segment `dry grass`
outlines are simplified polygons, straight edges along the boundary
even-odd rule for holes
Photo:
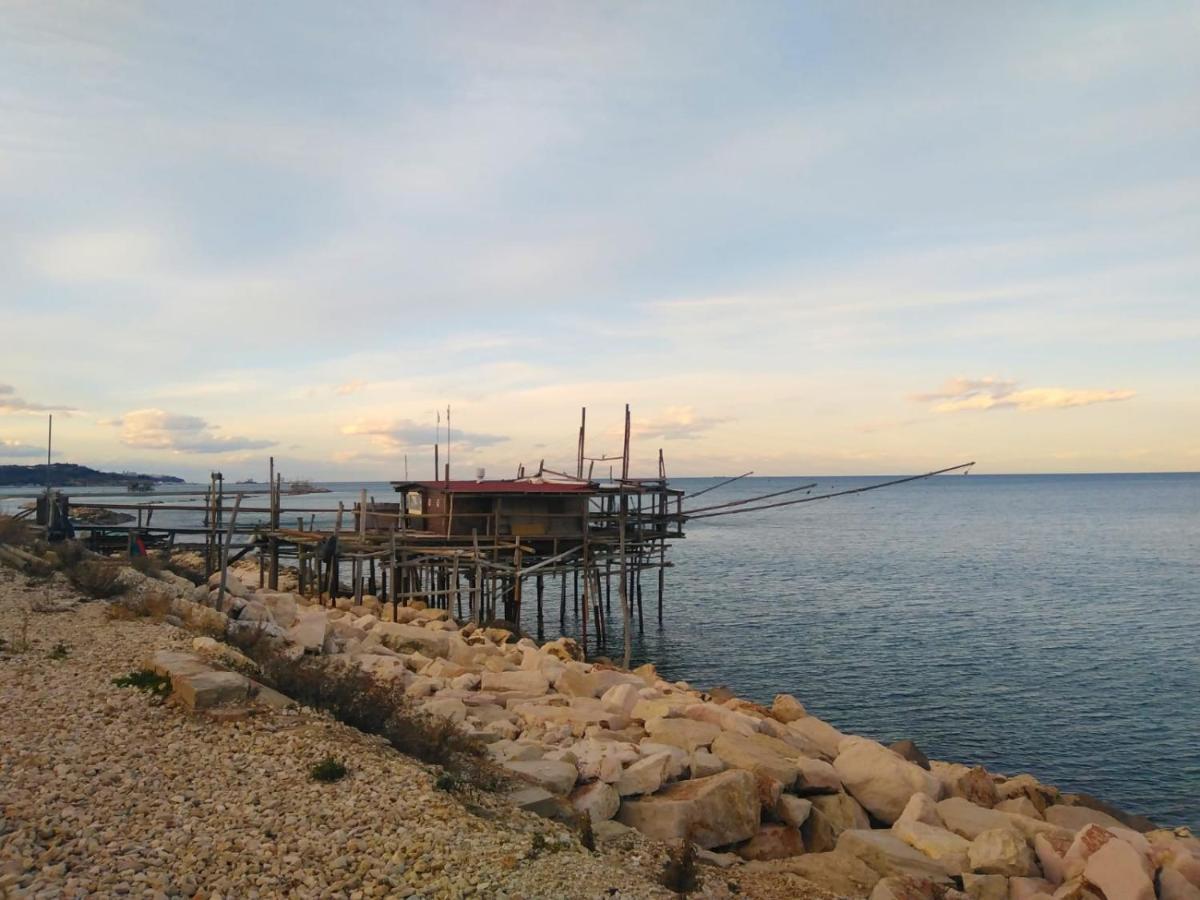
[[[689,840],[684,840],[670,849],[660,880],[664,887],[684,897],[698,889],[700,883],[695,845]]]
[[[170,613],[172,600],[168,594],[160,592],[150,592],[134,596],[122,598],[111,603],[105,609],[106,618],[110,620],[131,620],[141,618],[149,618],[159,622]]]
[[[30,545],[35,540],[35,534],[26,521],[5,515],[0,517],[0,543],[21,547]]]
[[[306,656],[294,659],[284,654],[276,641],[263,635],[259,630],[231,630],[225,639],[259,665],[261,681],[300,703],[327,711],[340,721],[366,733],[383,736],[396,750],[423,761],[444,767],[455,782],[489,790],[496,789],[504,781],[499,772],[487,762],[483,744],[465,733],[450,720],[431,715],[415,708],[398,683],[378,680],[361,669],[321,658]]]
[[[123,593],[126,589],[120,579],[120,571],[117,566],[99,561],[85,561],[73,567],[67,572],[67,576],[73,586],[81,593],[93,599],[109,599]]]

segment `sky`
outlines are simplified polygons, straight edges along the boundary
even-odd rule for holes
[[[55,460],[189,476],[265,477],[270,455],[287,478],[396,479],[431,476],[437,416],[451,406],[454,474],[510,477],[518,465],[573,469],[581,406],[588,409],[588,455],[620,453],[624,403],[633,407],[633,474],[653,474],[660,447],[671,475],[904,474],[976,459],[978,472],[1197,471],[1200,462],[1200,8],[1193,3],[666,2],[536,3],[139,3],[0,0],[0,463],[44,460],[47,415],[54,413]]]

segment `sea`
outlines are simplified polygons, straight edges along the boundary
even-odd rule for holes
[[[653,662],[664,676],[704,688],[723,686],[761,703],[784,691],[842,730],[887,742],[912,738],[930,758],[977,764],[999,773],[1029,772],[1065,790],[1086,792],[1163,824],[1200,826],[1200,474],[947,475],[866,493],[724,517],[692,520],[669,549],[663,624],[657,624],[655,576],[644,581],[644,625],[634,625],[633,663]],[[883,481],[883,477],[745,478],[695,498],[690,508],[734,501],[816,482],[815,495]],[[284,499],[322,511],[354,502],[363,488],[380,500],[392,494],[387,483],[329,483],[330,493]],[[621,656],[620,614],[614,585],[608,645],[588,652]],[[558,634],[557,583],[547,584],[547,638]],[[682,478],[672,484],[694,495],[721,480]],[[14,507],[19,490],[3,488],[0,506]],[[526,601],[522,626],[533,632],[533,603]],[[564,632],[577,636],[579,625],[569,611]],[[152,523],[164,527],[175,517],[165,512]]]

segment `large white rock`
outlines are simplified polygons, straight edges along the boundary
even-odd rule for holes
[[[447,657],[449,649],[449,639],[445,632],[435,632],[416,625],[387,622],[379,622],[370,633],[379,637],[380,642],[391,649],[399,651],[419,651],[430,657]]]
[[[481,690],[486,691],[520,691],[536,695],[542,695],[547,693],[550,687],[549,680],[540,671],[520,670],[514,671],[496,672],[486,671],[482,673]]]
[[[645,727],[647,733],[656,743],[669,744],[690,752],[696,749],[710,746],[717,736],[721,734],[721,728],[713,724],[686,718],[660,718],[647,720]]]
[[[516,773],[539,786],[560,795],[567,795],[575,785],[577,778],[577,771],[574,765],[563,761],[540,759],[525,761],[509,761],[502,764],[507,769]]]
[[[1114,839],[1104,844],[1088,858],[1083,874],[1086,881],[1098,888],[1108,900],[1154,900],[1153,870],[1142,855],[1125,841]]]
[[[621,797],[636,795],[652,794],[660,788],[666,778],[667,768],[673,758],[669,752],[662,752],[641,759],[624,770],[616,784],[616,788]]]
[[[610,711],[618,713],[627,719],[631,716],[634,708],[640,698],[638,694],[638,687],[632,684],[625,683],[616,685],[608,689],[601,697],[601,704]]]
[[[777,694],[774,698],[771,709],[771,713],[779,722],[786,723],[805,717],[807,713],[803,705],[793,696],[789,694]]]
[[[847,737],[835,728],[817,717],[808,715],[787,723],[787,727],[816,745],[827,758],[833,759],[838,755],[840,743]]]
[[[621,801],[618,792],[611,785],[600,782],[596,782],[578,787],[571,795],[570,800],[572,805],[578,812],[588,814],[593,822],[597,822],[613,818],[620,806]]]
[[[793,759],[798,769],[798,775],[794,788],[797,794],[806,795],[828,793],[837,793],[843,790],[843,784],[833,765],[822,760],[801,756]]]
[[[834,767],[846,790],[880,821],[890,824],[898,819],[914,793],[925,793],[935,800],[940,796],[941,786],[937,779],[924,769],[902,758],[881,744],[861,737],[844,741],[841,750],[834,762]]]
[[[715,725],[725,731],[748,736],[757,734],[763,730],[762,721],[754,716],[714,703],[696,703],[684,709],[683,715],[690,719]]]
[[[944,883],[948,881],[950,872],[946,866],[915,850],[887,830],[847,830],[840,835],[836,851],[857,857],[883,876],[900,875],[911,875]]]
[[[969,840],[973,840],[986,831],[1005,828],[1016,829],[1011,816],[1005,813],[976,806],[965,799],[955,797],[943,800],[936,804],[937,811],[946,828]]]
[[[690,840],[705,849],[750,839],[758,831],[760,810],[755,778],[749,771],[731,770],[707,778],[693,779],[671,785],[655,795],[623,801],[617,816],[619,822],[635,828],[654,839],[664,841]]]
[[[1120,821],[1102,811],[1080,806],[1070,806],[1059,804],[1050,806],[1046,809],[1043,818],[1050,823],[1073,831],[1077,831],[1090,824],[1095,824],[1105,828],[1114,827],[1124,827]]]
[[[803,854],[805,850],[801,835],[798,829],[787,824],[763,824],[750,840],[736,848],[736,853],[745,860],[772,860],[798,856]]]
[[[970,842],[969,855],[970,869],[977,874],[995,874],[1010,877],[1034,877],[1041,874],[1033,852],[1022,835],[1008,828],[999,828],[983,832]]]
[[[330,633],[330,623],[323,610],[312,606],[301,611],[296,620],[287,633],[288,640],[304,648],[306,652],[320,653],[324,649]]]
[[[787,794],[783,794],[775,806],[775,812],[780,821],[795,828],[800,828],[809,817],[813,808],[813,804],[811,800]]]
[[[808,819],[803,823],[803,835],[808,852],[819,853],[834,850],[841,833],[848,830],[862,830],[870,828],[870,821],[864,809],[847,793],[816,795],[810,797],[813,807]]]
[[[902,816],[892,827],[893,834],[910,846],[944,865],[947,870],[955,875],[970,870],[969,853],[972,844],[962,837],[942,828],[911,819],[906,819]]]
[[[712,752],[730,767],[746,769],[779,782],[785,790],[790,789],[795,783],[799,774],[798,751],[784,742],[763,734],[747,735],[732,731],[725,731],[713,741]]]

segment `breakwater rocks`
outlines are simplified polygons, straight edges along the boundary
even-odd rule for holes
[[[770,708],[735,698],[719,699],[681,682],[667,683],[650,664],[633,671],[583,661],[576,643],[567,637],[539,646],[504,629],[458,625],[447,612],[416,605],[393,609],[373,598],[338,600],[335,609],[315,605],[293,593],[256,590],[231,577],[231,618],[289,640],[296,653],[324,654],[401,684],[411,699],[483,741],[495,762],[531,785],[522,801],[532,809],[549,797],[564,798],[606,835],[631,827],[660,842],[691,841],[711,865],[795,873],[838,894],[879,898],[951,897],[1076,900],[1151,900],[1200,900],[1200,842],[1185,831],[1164,830],[1085,797],[1064,794],[1026,774],[1009,777],[953,763],[927,760],[911,742],[888,747],[864,737],[848,735],[806,712],[798,699],[779,694]],[[194,589],[194,601],[211,605],[216,590],[210,586]]]

